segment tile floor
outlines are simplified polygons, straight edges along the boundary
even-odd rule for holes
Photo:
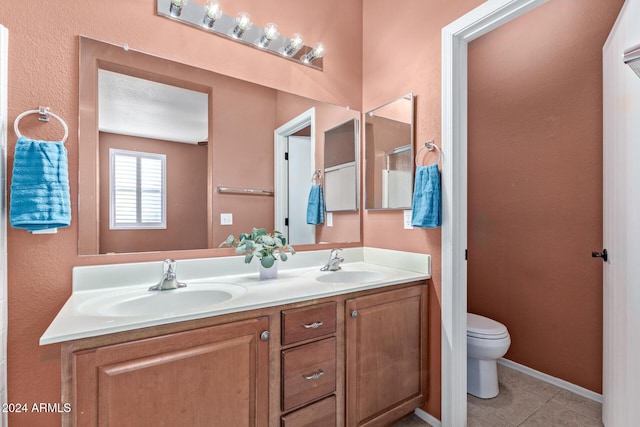
[[[554,426],[581,427],[602,426],[601,417],[601,404],[499,364],[499,380],[500,394],[494,399],[480,399],[467,394],[467,427],[550,427]],[[398,423],[393,427],[425,427],[430,426],[413,414]]]

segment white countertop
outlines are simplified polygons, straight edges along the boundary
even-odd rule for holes
[[[241,257],[216,258],[178,261],[177,278],[196,289],[202,283],[225,285],[229,284],[240,290],[232,299],[210,306],[177,313],[164,313],[160,315],[111,316],[95,313],[87,314],[87,302],[114,298],[118,295],[145,290],[160,279],[162,270],[162,262],[82,267],[75,267],[73,277],[73,293],[40,339],[41,345],[80,339],[149,327],[310,300],[430,278],[430,255],[370,248],[353,248],[344,250],[345,261],[341,271],[348,272],[370,271],[376,273],[372,281],[352,283],[327,283],[316,280],[321,276],[335,274],[318,270],[328,258],[329,250],[300,252],[285,263],[280,263],[278,279],[260,281],[255,266],[242,264]],[[212,265],[223,275],[213,275],[209,270]]]

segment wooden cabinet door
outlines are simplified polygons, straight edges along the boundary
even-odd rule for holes
[[[386,426],[422,405],[426,399],[427,359],[426,285],[406,288],[347,300],[345,317],[346,339],[346,407],[347,426]]]
[[[74,352],[72,358],[74,377],[74,424],[80,426],[122,427],[159,426],[239,426],[268,426],[269,343],[261,340],[261,333],[269,328],[268,317],[264,317],[120,344]]]

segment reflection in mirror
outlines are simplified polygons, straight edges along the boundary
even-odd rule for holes
[[[408,94],[371,111],[365,113],[365,209],[411,209],[413,181],[413,133],[414,99],[412,94]]]
[[[305,209],[313,170],[324,169],[324,132],[343,122],[359,117],[359,112],[302,97],[110,44],[80,37],[79,124],[79,255],[91,254],[199,249],[215,249],[229,235],[250,231],[252,227],[278,229],[290,215],[289,208],[296,202]],[[309,110],[315,111],[305,130],[301,128],[287,135],[293,138],[309,138],[305,153],[304,178],[294,195],[288,184],[282,186],[277,177],[298,166],[296,159],[283,165],[285,148],[281,162],[274,154],[274,131]],[[318,224],[305,236],[290,232],[290,238],[300,244],[338,243],[360,243],[360,217],[358,212],[343,212],[334,217],[333,227]],[[121,177],[147,177],[115,182],[113,169],[130,167]],[[237,193],[215,191],[219,187],[269,191]],[[160,212],[164,207],[166,217],[164,223]],[[232,224],[222,225],[223,213],[225,221]]]
[[[324,162],[324,175],[326,206],[327,212],[346,211],[358,210],[358,164],[357,160],[358,146],[358,135],[359,123],[357,119],[353,119],[325,131]]]

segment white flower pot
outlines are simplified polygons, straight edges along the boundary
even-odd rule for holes
[[[259,276],[260,280],[268,280],[277,279],[278,273],[278,262],[276,261],[271,268],[264,268],[260,262],[258,262],[259,270]]]

